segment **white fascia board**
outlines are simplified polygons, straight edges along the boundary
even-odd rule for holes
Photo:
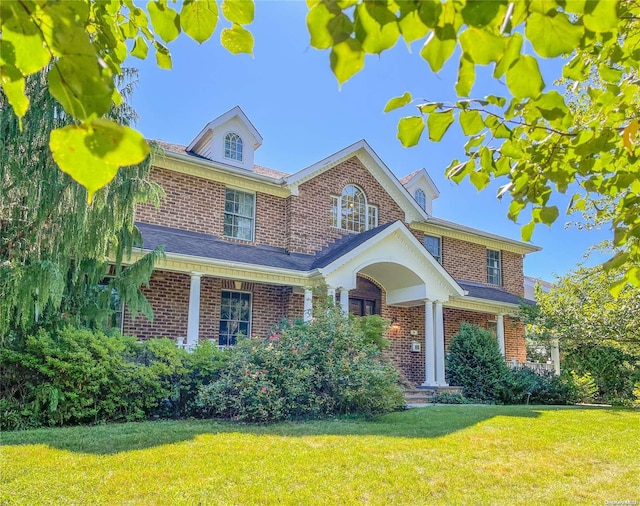
[[[543,249],[538,246],[502,236],[477,229],[438,218],[432,216],[428,222],[433,225],[456,230],[498,241],[512,244],[523,248],[533,252],[541,251]]]
[[[358,156],[366,167],[367,164],[360,158],[364,155],[368,155],[375,165],[380,169],[387,179],[388,182],[399,192],[403,199],[403,202],[399,202],[397,198],[394,198],[407,215],[410,213],[426,221],[430,218],[428,214],[419,207],[406,188],[402,185],[398,179],[366,141],[362,139],[322,160],[311,165],[293,174],[285,179],[293,195],[298,195],[298,186],[323,172],[332,168],[339,163],[353,156]]]
[[[428,252],[424,247],[407,228],[400,220],[396,222],[358,246],[319,270],[325,277],[335,270],[339,268],[345,263],[356,257],[368,249],[377,242],[382,240],[398,230],[416,249],[422,253],[424,257],[431,265],[445,280],[449,284],[457,296],[465,296],[468,292],[463,289],[457,282]]]
[[[254,138],[254,149],[261,145],[263,141],[263,138],[249,119],[239,106],[235,106],[235,107],[211,121],[203,128],[189,145],[186,150],[188,151],[192,150],[199,141],[206,133],[207,131],[212,130],[225,123],[237,116],[244,124]]]
[[[424,180],[424,184],[431,195],[432,199],[438,198],[440,194],[439,190],[435,184],[433,180],[425,168],[420,168],[414,175],[404,186],[407,187],[411,187],[418,186],[420,180]]]
[[[209,168],[220,170],[244,177],[269,183],[280,186],[284,186],[286,182],[284,178],[275,179],[264,175],[256,174],[246,169],[241,169],[231,165],[213,161],[200,157],[168,151],[165,150],[165,152],[157,156],[168,158],[172,158]]]

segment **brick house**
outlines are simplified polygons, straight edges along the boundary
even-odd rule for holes
[[[164,153],[154,158],[151,178],[163,187],[167,196],[161,207],[139,206],[135,216],[147,250],[163,244],[167,257],[157,263],[146,294],[153,307],[154,320],[124,318],[123,332],[143,339],[159,336],[174,338],[182,345],[192,346],[200,340],[212,340],[222,346],[233,345],[238,333],[264,335],[283,318],[312,318],[313,287],[328,286],[328,293],[344,311],[360,315],[375,313],[391,320],[389,355],[409,381],[424,386],[445,386],[444,360],[447,344],[464,321],[494,330],[505,359],[526,360],[524,329],[513,317],[523,296],[523,256],[540,248],[436,218],[432,214],[432,202],[439,192],[424,168],[398,180],[364,139],[292,175],[254,165],[254,151],[260,147],[263,138],[238,106],[207,124],[188,147],[158,142]]]

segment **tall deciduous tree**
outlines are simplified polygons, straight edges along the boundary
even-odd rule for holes
[[[134,206],[140,202],[157,202],[163,191],[148,179],[150,161],[120,171],[109,184],[97,192],[91,204],[87,203],[87,190],[58,170],[48,147],[49,132],[73,123],[73,118],[68,115],[46,88],[46,70],[30,76],[26,81],[25,89],[32,106],[20,123],[11,112],[4,95],[0,93],[0,187],[0,337],[12,328],[23,328],[33,324],[38,312],[41,318],[65,312],[85,320],[98,320],[108,315],[112,289],[116,289],[133,313],[141,311],[150,316],[150,307],[138,287],[149,279],[153,263],[159,252],[151,253],[137,263],[125,268],[121,265],[122,259],[141,240],[133,221]],[[135,120],[135,113],[124,101],[109,112],[110,121],[125,125]],[[121,91],[126,98],[132,88],[132,81],[127,78]],[[96,286],[110,273],[108,289],[99,290]],[[109,273],[109,260],[116,262]]]

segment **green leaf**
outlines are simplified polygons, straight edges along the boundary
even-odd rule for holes
[[[552,90],[539,96],[533,103],[540,112],[543,118],[548,121],[553,126],[558,127],[567,128],[572,124],[573,118],[569,110],[564,101],[564,97],[554,90]]]
[[[329,22],[336,16],[330,11],[324,2],[320,2],[311,8],[308,12],[306,18],[307,27],[310,35],[310,42],[311,46],[317,49],[328,49],[335,43],[334,39],[328,27]]]
[[[218,20],[218,9],[215,0],[185,0],[180,15],[180,21],[182,28],[187,35],[199,43],[202,43],[210,37],[214,31]]]
[[[563,68],[563,77],[577,81],[582,81],[585,77],[587,71],[588,63],[584,59],[581,54],[576,54],[576,56],[569,61]]]
[[[519,32],[516,32],[508,38],[503,55],[496,66],[493,74],[494,78],[500,78],[519,58],[523,42],[523,38]]]
[[[399,2],[401,14],[398,23],[400,31],[407,44],[424,37],[428,34],[429,27],[422,22],[419,11],[420,4],[413,4],[409,2]]]
[[[49,63],[51,56],[44,45],[41,33],[25,9],[25,4],[11,1],[1,2],[0,7],[2,15],[2,57],[5,62],[13,65],[25,75],[34,73],[42,69]],[[7,57],[11,47],[11,58]]]
[[[541,222],[545,224],[550,225],[557,219],[559,215],[559,211],[557,206],[543,206],[543,207],[532,209],[532,215],[535,222]]]
[[[402,117],[398,123],[397,139],[398,138],[404,147],[411,147],[417,145],[424,129],[424,122],[422,117],[418,116]]]
[[[420,0],[418,3],[418,14],[424,25],[430,28],[435,28],[437,25],[443,10],[440,0]]]
[[[546,15],[533,12],[527,20],[525,31],[526,36],[529,40],[538,54],[544,57],[551,58],[570,53],[578,47],[584,31],[583,27],[571,23],[567,15],[560,12],[554,11],[555,15]]]
[[[52,131],[49,145],[55,161],[61,169],[87,189],[89,202],[91,202],[94,193],[112,180],[120,167],[134,165],[143,161],[149,155],[149,149],[143,137],[139,132],[106,119],[97,119],[90,123],[79,125],[72,125]]]
[[[233,54],[245,53],[249,54],[253,54],[253,47],[254,43],[253,34],[238,24],[233,24],[231,28],[224,29],[221,34],[221,43],[227,50]]]
[[[431,141],[438,142],[440,141],[454,120],[453,110],[442,112],[435,112],[428,115],[427,124],[429,132],[429,137]]]
[[[146,59],[148,52],[148,46],[146,42],[142,36],[138,36],[135,41],[134,47],[131,52],[131,55],[138,58],[143,60]]]
[[[350,38],[332,47],[330,55],[330,66],[340,85],[345,82],[362,69],[364,65],[364,58],[365,54],[359,41]]]
[[[252,23],[254,20],[254,11],[255,9],[253,0],[224,0],[221,7],[222,8],[222,12],[226,19],[233,23],[244,25]]]
[[[506,73],[506,83],[513,96],[517,98],[534,98],[538,96],[544,88],[544,83],[541,76],[537,61],[533,56],[525,55],[519,58]]]
[[[467,55],[461,55],[458,73],[458,78],[455,87],[457,95],[465,97],[470,95],[475,79],[475,64],[469,59]]]
[[[596,33],[612,31],[616,29],[619,21],[617,14],[617,2],[609,0],[602,0],[598,1],[587,1],[587,8],[593,7],[591,11],[586,13],[583,17],[583,22],[586,28]]]
[[[0,66],[0,83],[9,103],[12,107],[16,116],[22,118],[27,112],[29,105],[29,100],[25,93],[25,81],[19,70],[15,67],[7,65]]]
[[[375,3],[361,3],[356,8],[354,15],[354,26],[356,37],[361,43],[363,49],[366,53],[379,54],[383,51],[389,49],[395,45],[400,34],[397,19],[393,13],[389,11],[387,7],[383,5]]]
[[[535,227],[535,223],[534,221],[530,221],[529,223],[521,227],[521,236],[523,241],[526,242],[530,242],[532,237],[533,232]]]
[[[459,37],[461,47],[464,54],[470,58],[475,64],[486,65],[492,62],[498,62],[503,56],[507,39],[503,37],[495,35],[486,30],[471,27],[461,33]]]
[[[385,106],[384,111],[382,111],[386,113],[402,107],[406,105],[411,102],[412,98],[411,94],[409,92],[405,92],[402,96],[393,98],[389,100]]]
[[[474,171],[470,172],[469,177],[471,183],[475,186],[478,191],[482,190],[490,183],[490,178],[488,174],[482,170]]]
[[[76,57],[68,56],[57,60],[53,65],[48,75],[49,89],[51,93],[66,111],[78,119],[85,120],[106,114],[110,110],[113,87],[113,82],[110,78],[101,76],[96,58],[80,55]]]
[[[172,67],[172,63],[171,56],[167,48],[163,45],[157,41],[154,41],[153,44],[156,51],[156,60],[158,67],[170,70]]]
[[[495,1],[473,1],[467,2],[461,13],[464,21],[467,25],[479,27],[485,26],[491,23],[499,13],[501,2],[493,0]]]
[[[180,20],[177,12],[166,5],[166,2],[151,1],[146,5],[150,16],[154,31],[161,37],[164,42],[168,43],[176,39],[180,32]]]
[[[459,117],[459,121],[462,128],[463,132],[466,136],[470,136],[478,134],[482,130],[484,129],[484,125],[481,114],[477,111],[473,110],[467,111],[461,111]]]
[[[442,68],[444,64],[452,55],[456,45],[456,33],[452,25],[448,24],[443,28],[437,27],[429,36],[420,54],[429,64],[433,72],[437,72]]]

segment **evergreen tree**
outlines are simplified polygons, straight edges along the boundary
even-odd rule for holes
[[[135,204],[145,202],[158,203],[162,195],[161,188],[149,180],[150,160],[136,166],[121,169],[111,183],[96,193],[92,203],[88,203],[87,190],[57,168],[49,148],[50,131],[75,122],[49,93],[46,85],[47,75],[46,70],[28,77],[25,88],[32,105],[21,122],[13,113],[4,93],[0,94],[0,245],[0,338],[5,339],[10,330],[26,330],[35,323],[36,318],[49,323],[71,318],[77,324],[99,324],[111,315],[112,294],[116,292],[134,315],[140,311],[151,318],[151,306],[138,288],[148,281],[155,259],[161,252],[150,253],[134,264],[124,267],[121,260],[137,245],[141,245],[141,237],[133,222]],[[125,72],[120,82],[124,99],[120,105],[112,108],[109,118],[126,126],[136,120],[135,111],[125,102],[133,90],[135,70]],[[106,278],[110,274],[107,288],[99,288],[98,284]]]

